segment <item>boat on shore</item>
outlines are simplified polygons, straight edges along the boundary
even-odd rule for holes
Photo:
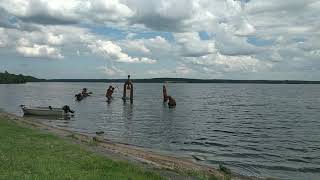
[[[43,116],[64,116],[69,115],[75,113],[67,105],[62,107],[63,108],[55,108],[50,106],[46,107],[36,107],[21,105],[22,110],[25,116],[26,115]]]

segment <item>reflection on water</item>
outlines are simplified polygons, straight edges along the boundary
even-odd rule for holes
[[[177,108],[169,109],[162,99],[162,84],[134,84],[135,97],[133,104],[121,101],[122,92],[116,89],[112,103],[107,103],[104,95],[109,84],[99,83],[29,83],[20,85],[0,85],[0,107],[9,112],[22,115],[20,104],[39,106],[48,106],[61,107],[66,104],[76,111],[75,116],[68,119],[58,119],[41,118],[46,123],[53,126],[64,127],[74,131],[93,134],[98,131],[105,131],[104,136],[111,140],[178,154],[179,156],[198,157],[204,163],[215,165],[221,163],[242,174],[266,177],[273,176],[285,179],[317,179],[320,175],[320,96],[319,85],[270,85],[248,84],[168,84],[168,93],[177,100]],[[95,93],[81,102],[74,101],[74,95],[84,87]]]

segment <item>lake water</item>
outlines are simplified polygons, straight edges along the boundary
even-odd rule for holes
[[[243,175],[263,177],[274,177],[282,179],[320,179],[320,85],[223,84],[168,84],[168,93],[176,99],[178,106],[174,109],[169,109],[162,101],[162,84],[134,84],[134,104],[125,103],[121,100],[122,92],[117,89],[111,104],[106,103],[104,93],[109,84],[101,83],[28,83],[19,85],[0,85],[0,108],[15,114],[22,115],[20,104],[39,106],[61,106],[67,104],[76,111],[75,117],[69,120],[45,120],[47,124],[71,129],[79,132],[94,133],[101,130],[105,132],[105,137],[115,141],[135,145],[186,157],[198,156],[204,159],[200,162],[214,166],[220,163]],[[84,87],[86,87],[95,94],[79,102],[74,101],[74,95]],[[122,90],[122,84],[112,84],[117,86]]]

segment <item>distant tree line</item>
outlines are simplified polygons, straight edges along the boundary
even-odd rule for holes
[[[320,84],[320,81],[312,81],[290,80],[241,80],[219,79],[200,79],[178,78],[152,78],[150,79],[133,79],[131,80],[135,83],[162,83],[166,82],[173,83],[232,83],[265,84]],[[14,84],[30,82],[94,82],[115,83],[115,82],[122,83],[124,82],[128,79],[48,79],[50,80],[42,79],[38,79],[34,77],[30,76],[25,76],[21,74],[17,75],[15,74],[11,74],[6,71],[3,73],[0,72],[0,84]]]
[[[162,83],[166,82],[171,83],[222,83],[251,84],[320,84],[320,81],[312,81],[292,80],[241,80],[221,79],[199,79],[179,78],[152,78],[150,79],[133,79],[131,80],[135,83]],[[128,79],[49,79],[51,80],[47,80],[47,82],[96,82],[113,83],[117,83],[115,82],[121,83],[126,81]]]
[[[43,80],[35,78],[36,77],[29,76],[25,76],[21,74],[18,75],[9,73],[6,71],[3,73],[0,72],[0,84],[19,84],[29,82],[36,82],[43,81]]]

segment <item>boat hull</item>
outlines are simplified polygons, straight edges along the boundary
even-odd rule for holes
[[[22,108],[24,115],[28,115],[43,116],[63,116],[68,114],[67,112],[66,114],[62,108],[50,108],[52,109],[48,108],[36,107],[22,107]]]

